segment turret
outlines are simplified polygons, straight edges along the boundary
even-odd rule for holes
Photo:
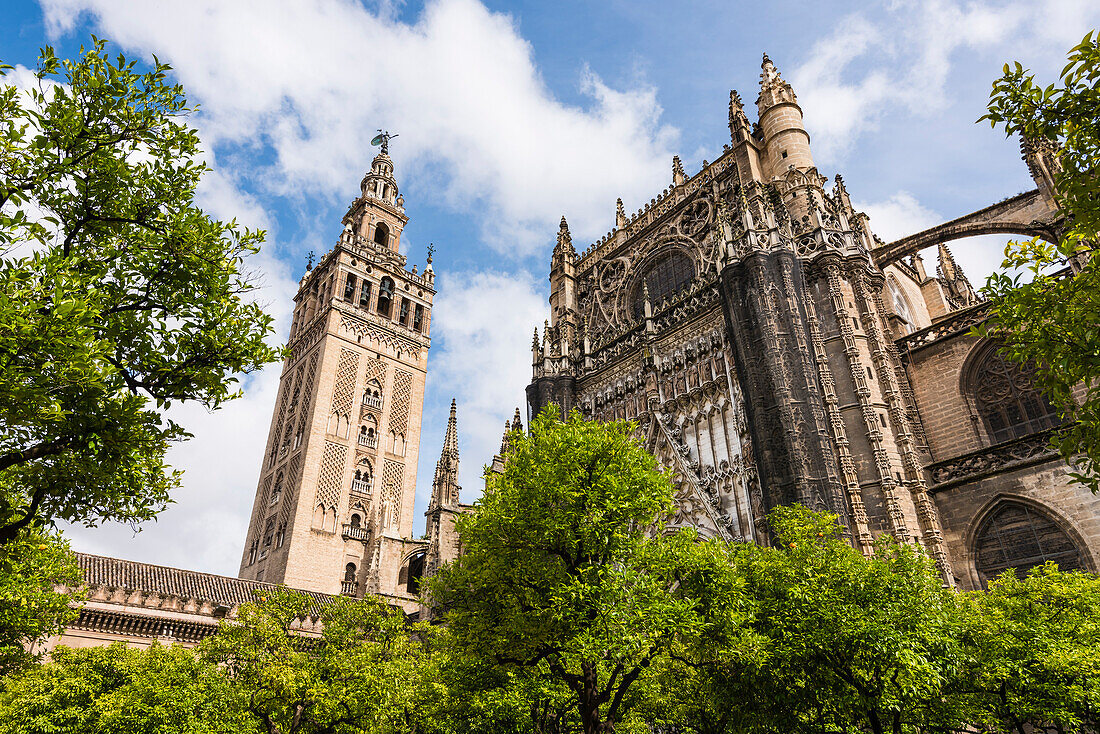
[[[772,61],[764,53],[762,65],[760,92],[757,103],[765,151],[763,165],[765,177],[769,179],[784,176],[789,169],[805,170],[813,168],[814,164],[810,150],[810,138],[804,127],[802,112],[792,88],[781,76]]]

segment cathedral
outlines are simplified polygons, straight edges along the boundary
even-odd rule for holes
[[[1062,420],[1021,369],[999,357],[997,344],[971,334],[989,312],[951,255],[947,242],[976,235],[1004,234],[1057,240],[1063,220],[1053,201],[1057,159],[1048,143],[1025,140],[1020,147],[1036,188],[892,243],[877,238],[866,215],[854,209],[840,174],[831,183],[817,170],[795,92],[765,55],[753,123],[739,94],[729,93],[729,140],[720,156],[690,176],[674,157],[669,185],[632,215],[618,202],[610,232],[578,252],[563,216],[550,262],[549,317],[531,345],[532,380],[525,393],[528,418],[550,405],[598,420],[635,420],[639,438],[677,478],[676,510],[670,525],[737,542],[769,543],[767,512],[777,505],[795,503],[837,514],[848,541],[866,553],[883,533],[925,548],[949,584],[973,590],[1008,568],[1023,570],[1051,559],[1064,569],[1100,569],[1100,498],[1074,482],[1048,440]],[[453,404],[433,479],[424,537],[414,536],[414,499],[435,280],[430,252],[423,270],[409,266],[399,247],[407,219],[384,133],[381,148],[345,216],[338,241],[299,282],[288,346],[239,572],[235,579],[78,553],[90,593],[80,618],[58,641],[72,645],[172,639],[192,644],[259,588],[282,583],[316,595],[375,595],[416,615],[421,578],[461,553],[453,519],[470,508],[459,500],[457,406]],[[938,262],[930,272],[920,253],[935,248]],[[508,448],[502,445],[489,470],[501,470]],[[518,410],[505,429],[523,428]]]

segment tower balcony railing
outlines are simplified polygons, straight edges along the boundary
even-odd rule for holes
[[[358,441],[359,445],[370,448],[377,448],[377,436],[375,436],[364,434],[360,434]]]
[[[373,408],[377,410],[381,410],[383,401],[381,396],[364,396],[361,404],[365,407]]]
[[[356,540],[366,542],[369,536],[369,531],[364,527],[360,525],[343,524],[343,538],[346,540]]]
[[[370,481],[366,479],[353,479],[351,483],[351,492],[363,495],[370,495],[372,487],[372,485]]]
[[[358,583],[354,581],[341,581],[341,595],[354,597],[358,595]]]

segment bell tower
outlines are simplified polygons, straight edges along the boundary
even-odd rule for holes
[[[399,245],[407,219],[388,151],[389,134],[381,134],[382,148],[361,182],[361,192],[342,219],[344,228],[334,246],[301,278],[285,361],[239,576],[320,592],[356,596],[375,593],[413,611],[418,601],[399,580],[403,566],[425,543],[413,539],[413,507],[434,287],[430,251],[424,271],[407,267]]]

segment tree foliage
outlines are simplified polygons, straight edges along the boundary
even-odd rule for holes
[[[91,732],[181,734],[259,734],[259,730],[243,713],[242,692],[234,688],[222,672],[198,659],[192,651],[176,646],[165,647],[155,643],[148,649],[126,647],[122,642],[110,646],[55,650],[51,661],[22,675],[7,678],[0,692],[0,734],[44,734],[48,732]]]
[[[956,722],[956,730],[978,734],[992,730],[1009,734],[1092,732],[1100,725],[1100,577],[1087,573],[1058,571],[1053,562],[1035,568],[1022,580],[1009,571],[992,581],[987,592],[974,592],[964,596],[960,620],[960,634],[963,665],[953,689],[967,717]]]
[[[262,730],[274,734],[293,734],[415,731],[414,700],[417,663],[423,659],[421,643],[414,639],[401,613],[372,598],[357,600],[337,598],[319,608],[316,600],[307,595],[282,587],[264,593],[255,603],[241,605],[236,619],[224,621],[216,634],[201,643],[202,659],[221,668],[246,699],[244,708]],[[301,621],[319,616],[323,626],[319,636],[303,633]]]
[[[75,590],[80,586],[82,575],[68,546],[58,535],[45,533],[35,529],[21,531],[14,541],[0,547],[0,676],[25,669],[39,657],[35,650],[36,645],[52,635],[60,633],[64,625],[75,619],[78,614],[71,602],[80,600],[80,594]],[[54,589],[62,585],[75,591],[66,594]]]
[[[684,579],[706,564],[706,545],[697,545],[693,534],[663,535],[661,525],[672,509],[673,488],[669,478],[633,437],[633,424],[588,422],[575,411],[562,420],[552,407],[535,418],[528,436],[519,432],[509,435],[510,452],[502,474],[487,473],[488,486],[474,513],[457,520],[464,555],[433,578],[429,588],[460,653],[508,673],[545,694],[549,706],[563,687],[568,693],[572,718],[586,734],[614,730],[634,705],[636,686],[653,663],[668,656],[678,639],[694,634],[704,621]]]
[[[167,81],[169,67],[155,60],[147,72],[121,56],[112,61],[98,39],[78,59],[60,61],[49,47],[41,53],[36,86],[21,90],[11,83],[0,87],[0,542],[10,543],[22,528],[57,518],[92,524],[101,519],[140,521],[162,509],[179,478],[163,464],[169,443],[187,437],[183,428],[162,416],[165,408],[182,401],[197,401],[212,408],[235,396],[233,375],[254,370],[280,354],[265,344],[272,319],[244,297],[255,287],[242,271],[244,258],[257,250],[264,234],[213,219],[195,205],[195,187],[206,170],[195,131],[184,123],[189,109],[182,88]]]
[[[1069,62],[1061,72],[1059,83],[1042,87],[1020,63],[1004,66],[1004,75],[994,83],[987,114],[982,119],[1031,141],[1053,141],[1056,145],[1053,169],[1056,203],[1066,217],[1066,226],[1057,243],[1037,239],[1007,244],[1002,268],[1022,270],[1023,275],[993,274],[982,289],[991,302],[991,317],[979,334],[1001,338],[1005,357],[1035,372],[1037,385],[1070,423],[1055,440],[1063,457],[1077,468],[1074,477],[1096,491],[1100,490],[1100,252],[1096,249],[1100,232],[1100,36],[1091,31],[1069,54]],[[1054,271],[1068,264],[1074,269],[1073,277],[1062,277]]]

